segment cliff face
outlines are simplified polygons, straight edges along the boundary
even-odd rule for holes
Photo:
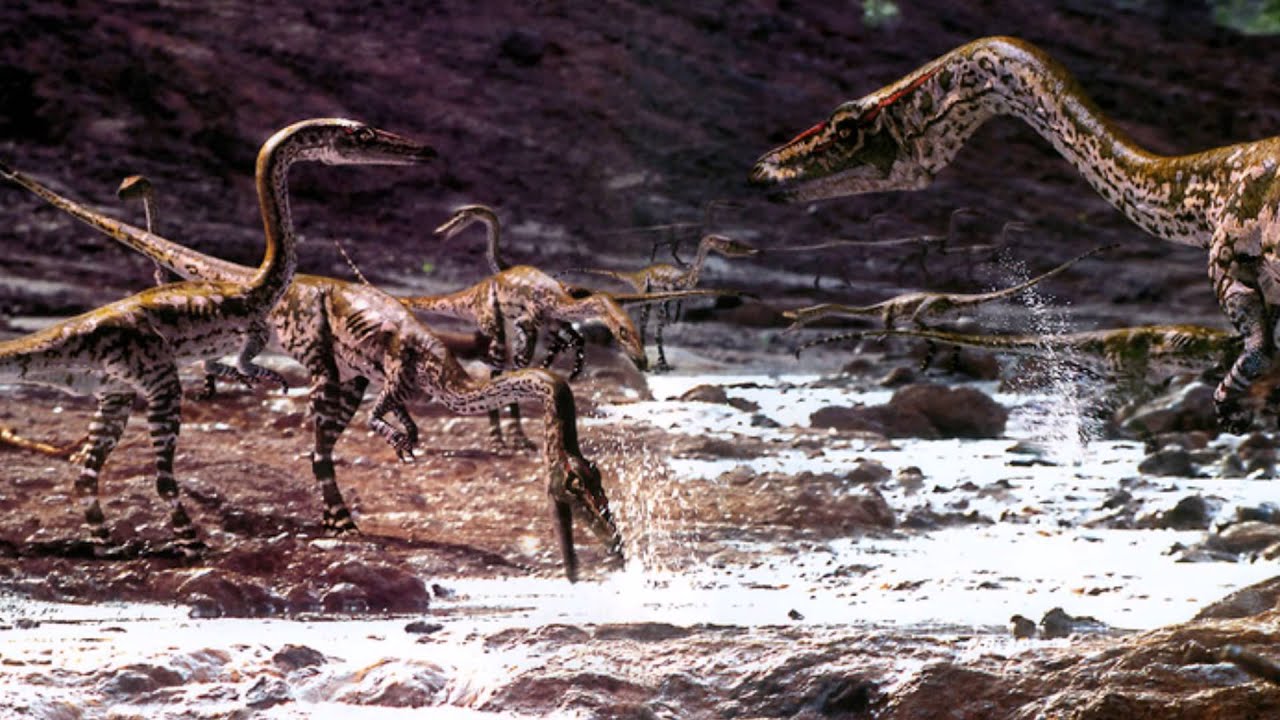
[[[293,195],[300,229],[313,238],[342,237],[372,277],[413,284],[426,260],[447,280],[475,273],[480,243],[457,240],[447,251],[468,257],[450,263],[425,232],[462,201],[493,203],[511,228],[512,259],[545,264],[640,264],[648,258],[651,236],[618,231],[638,226],[702,220],[707,202],[718,201],[711,224],[772,247],[829,238],[940,232],[958,207],[977,210],[976,240],[990,243],[1007,220],[1027,222],[1034,232],[1017,257],[1039,267],[1106,240],[1126,242],[1132,267],[1116,277],[1125,290],[1073,288],[1072,300],[1111,302],[1116,294],[1157,298],[1215,318],[1198,253],[1150,240],[1106,205],[1033,133],[1010,121],[985,128],[930,191],[825,202],[816,212],[766,205],[743,181],[757,155],[829,113],[839,102],[868,92],[956,45],[989,33],[1016,34],[1040,44],[1070,67],[1097,101],[1138,139],[1161,151],[1189,150],[1273,134],[1278,129],[1277,44],[1214,28],[1206,10],[1159,10],[1077,2],[907,2],[888,24],[869,24],[860,4],[789,2],[689,3],[439,2],[414,12],[393,3],[310,3],[307,10],[232,0],[209,12],[198,4],[121,2],[8,4],[0,17],[0,154],[75,196],[139,220],[139,208],[119,208],[112,191],[121,176],[142,171],[158,185],[162,231],[237,261],[257,262],[261,240],[251,179],[255,148],[277,127],[307,116],[344,115],[432,141],[447,161],[434,171],[308,167],[294,172]],[[13,314],[69,312],[141,287],[149,266],[43,209],[18,190],[0,188],[0,246],[10,259],[9,272],[59,283],[93,275],[95,289],[72,288],[59,297],[5,289],[2,308]],[[345,274],[328,241],[303,247],[304,270]],[[856,256],[840,260],[865,288],[887,279]],[[945,268],[941,276],[890,278],[900,285],[955,284],[961,280]],[[770,264],[809,273],[825,262],[792,254]],[[780,284],[765,292],[803,291]]]

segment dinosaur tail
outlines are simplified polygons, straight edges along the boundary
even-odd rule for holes
[[[367,286],[373,287],[373,285],[364,274],[346,250],[340,239],[333,237],[333,244],[349,267],[360,282]]]
[[[852,332],[829,336],[806,342],[798,346],[794,351],[795,358],[799,359],[801,352],[807,349],[820,345],[863,339],[863,338],[873,334],[867,331],[856,331]]]
[[[1064,272],[1081,261],[1090,257],[1119,247],[1119,243],[1103,246],[1099,246],[1068,260],[1053,268],[1039,275],[1033,277],[1023,282],[985,295],[983,300],[988,300],[1014,296],[1040,283]]]

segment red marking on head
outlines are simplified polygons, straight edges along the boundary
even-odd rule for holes
[[[942,68],[939,66],[923,74],[907,85],[887,96],[863,114],[860,119],[864,122],[872,121],[883,109],[895,103],[921,86],[936,74]]]
[[[816,134],[822,131],[826,126],[826,122],[821,122],[799,134],[786,144],[790,145],[799,142]]]

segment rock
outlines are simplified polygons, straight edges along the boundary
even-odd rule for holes
[[[1008,415],[1007,410],[984,393],[972,388],[952,388],[931,384],[920,384],[906,387],[896,392],[887,404],[868,407],[833,407],[823,408],[811,414],[810,423],[815,427],[878,432],[889,437],[950,438],[977,438],[996,437],[1003,434]]]
[[[1012,635],[1017,639],[1026,639],[1035,637],[1037,625],[1034,621],[1019,614],[1015,614],[1010,619],[1010,624]]]
[[[781,424],[769,417],[759,413],[751,415],[750,424],[753,427],[759,427],[773,429],[780,428]]]
[[[279,678],[262,676],[254,684],[250,689],[246,691],[244,699],[247,706],[256,709],[264,709],[292,701],[293,697],[288,685]]]
[[[286,644],[283,648],[272,656],[273,662],[284,671],[289,672],[301,668],[321,665],[327,662],[326,656],[315,649],[305,646],[290,644]]]
[[[370,604],[364,589],[352,583],[345,582],[335,584],[321,596],[321,606],[325,612],[334,613],[362,613],[370,611]]]
[[[1138,524],[1143,527],[1153,527],[1167,529],[1188,530],[1207,529],[1220,503],[1219,501],[1211,501],[1199,495],[1183,497],[1173,508],[1157,513],[1153,516],[1142,519]]]
[[[916,371],[911,368],[904,366],[899,366],[892,369],[886,374],[875,382],[882,387],[898,387],[909,384],[915,381],[917,376]]]
[[[729,404],[729,400],[724,386],[703,384],[694,387],[684,393],[678,399],[684,402],[700,402],[720,404]]]
[[[877,460],[858,459],[858,464],[844,475],[844,479],[848,482],[856,484],[875,484],[890,479],[892,472]]]
[[[1237,521],[1256,521],[1275,524],[1280,523],[1280,507],[1273,503],[1266,502],[1257,506],[1247,507],[1238,507],[1236,510],[1236,517]]]
[[[1096,619],[1088,616],[1069,616],[1060,606],[1047,612],[1043,617],[1040,623],[1041,636],[1046,639],[1062,638],[1079,633],[1098,633],[1107,631],[1107,626]]]
[[[1176,447],[1166,447],[1149,455],[1140,462],[1138,466],[1139,472],[1150,475],[1186,477],[1194,477],[1199,473],[1188,450]]]
[[[1258,551],[1280,541],[1280,526],[1257,521],[1245,521],[1236,523],[1209,537],[1206,543],[1209,547],[1237,554]]]
[[[337,585],[352,585],[360,591],[368,610],[378,612],[422,612],[429,608],[430,594],[423,580],[407,570],[391,565],[353,560],[335,562],[320,574],[324,579]],[[322,596],[322,603],[328,610],[331,600],[340,597],[334,594],[335,587]],[[357,594],[347,588],[344,592],[356,600]]]
[[[1201,609],[1193,620],[1216,620],[1251,617],[1275,609],[1280,598],[1280,577],[1274,577],[1230,594],[1224,598]]]
[[[133,696],[152,692],[161,688],[179,685],[184,682],[184,676],[170,669],[149,664],[131,664],[112,672],[109,677],[100,684],[99,689],[103,694],[113,696]]]
[[[1169,432],[1203,431],[1215,435],[1219,432],[1212,401],[1213,387],[1198,381],[1179,387],[1174,387],[1135,408],[1119,413],[1117,419],[1125,430],[1140,436],[1151,436]]]
[[[423,621],[414,621],[407,624],[404,629],[406,633],[423,635],[432,634],[441,630],[445,627],[442,624]]]
[[[345,686],[332,698],[337,702],[355,705],[406,708],[418,708],[439,703],[438,696],[447,683],[447,678],[440,667],[426,662],[409,660],[385,660],[357,673],[354,686]]]
[[[176,590],[177,597],[192,606],[192,617],[256,617],[276,615],[283,611],[286,602],[255,578],[246,577],[235,573],[206,568],[184,582]]]

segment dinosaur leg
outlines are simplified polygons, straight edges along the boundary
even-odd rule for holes
[[[571,381],[577,378],[581,373],[584,367],[585,359],[585,341],[582,335],[569,323],[565,323],[562,328],[562,334],[567,335],[568,339],[567,342],[573,348],[574,354],[574,363],[571,373],[568,378]]]
[[[91,542],[97,545],[105,545],[108,535],[99,499],[99,475],[107,458],[117,444],[129,417],[134,399],[133,392],[104,393],[97,397],[97,406],[90,424],[88,437],[79,454],[83,458],[80,473],[75,483],[75,493],[81,502]]]
[[[655,344],[657,351],[658,361],[654,368],[654,372],[666,372],[671,370],[671,367],[666,360],[662,336],[663,330],[668,321],[669,315],[668,303],[664,302],[658,306],[657,317],[655,327]]]
[[[173,473],[173,462],[181,420],[181,404],[182,390],[176,366],[170,362],[163,366],[153,369],[144,387],[144,398],[146,403],[149,431],[155,456],[157,494],[170,505],[170,520],[177,547],[188,554],[196,552],[200,547],[195,528],[181,502],[179,487]]]
[[[639,321],[638,326],[641,346],[646,345],[646,332],[651,312],[651,308],[647,303],[641,307],[639,314]]]
[[[529,366],[534,352],[537,338],[537,325],[532,318],[523,318],[514,322],[514,355],[512,359],[513,366],[517,368],[524,368]],[[532,450],[536,447],[528,438],[523,431],[519,406],[516,402],[508,405],[511,421],[507,428],[507,435],[509,443],[513,448],[524,450]]]
[[[482,333],[486,334],[489,339],[489,346],[486,361],[490,368],[490,379],[496,378],[501,372],[501,368],[505,365],[506,355],[505,333],[501,321],[486,331],[482,326]],[[501,416],[500,409],[495,408],[488,411],[490,430],[491,445],[496,451],[504,448],[501,424]]]
[[[313,475],[319,487],[323,503],[323,528],[326,533],[337,535],[358,533],[358,529],[337,485],[333,457],[333,451],[337,441],[349,423],[363,396],[368,380],[362,377],[355,377],[345,383],[339,383],[339,375],[331,350],[331,342],[326,329],[321,329],[316,336],[321,340],[312,344],[302,358],[311,376],[309,406],[313,421],[314,442],[312,454]]]
[[[410,388],[416,387],[416,362],[413,356],[407,357],[394,357],[384,363],[385,380],[371,411],[370,426],[391,445],[402,462],[413,462],[413,450],[417,442],[418,430],[412,419],[404,408],[403,403]],[[387,413],[391,413],[404,423],[403,429],[396,429],[383,418]]]
[[[1220,426],[1229,432],[1237,433],[1245,431],[1252,421],[1252,413],[1245,403],[1250,385],[1269,368],[1271,357],[1268,343],[1265,305],[1256,284],[1257,260],[1236,257],[1230,242],[1215,241],[1210,252],[1209,271],[1220,306],[1244,342],[1243,350],[1214,392],[1215,409]]]
[[[547,351],[542,363],[541,367],[548,369],[552,366],[560,353],[569,345],[569,341],[562,328],[568,323],[564,323],[557,327],[555,331],[551,333],[551,338],[548,344]]]

